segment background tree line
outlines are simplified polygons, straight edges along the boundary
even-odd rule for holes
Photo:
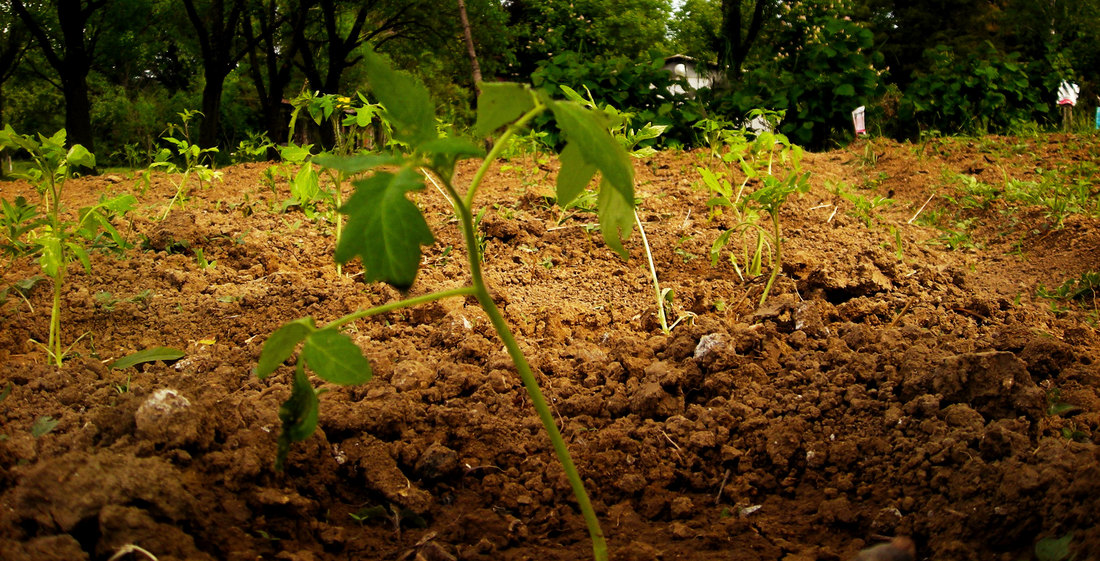
[[[466,0],[462,3],[483,78],[529,81],[540,87],[587,86],[597,101],[632,112],[636,121],[671,125],[665,143],[693,144],[699,140],[692,126],[701,117],[738,122],[748,110],[759,107],[785,111],[784,133],[814,148],[825,148],[850,136],[850,110],[867,104],[873,132],[909,138],[931,129],[942,132],[1005,132],[1019,127],[1056,125],[1055,89],[1062,78],[1081,83],[1083,106],[1095,107],[1100,0],[682,0]],[[0,121],[22,131],[51,132],[65,126],[70,142],[88,145],[105,159],[117,161],[152,151],[167,123],[185,108],[202,110],[194,137],[201,146],[233,147],[243,138],[262,132],[275,142],[286,142],[288,109],[284,101],[306,90],[350,95],[367,87],[356,65],[368,45],[422,77],[449,109],[442,119],[460,126],[468,122],[476,92],[458,0],[0,0]],[[677,94],[661,63],[676,52],[707,62],[720,78],[713,88],[691,95]]]

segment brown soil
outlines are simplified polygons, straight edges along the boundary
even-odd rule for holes
[[[587,226],[595,217],[547,206],[555,166],[517,160],[494,170],[484,188],[487,269],[494,292],[539,376],[600,516],[615,559],[844,560],[891,536],[912,536],[920,559],[1031,559],[1036,541],[1072,533],[1078,560],[1100,557],[1100,354],[1094,302],[1052,304],[1035,293],[1100,266],[1100,220],[1071,215],[1060,228],[1036,208],[1013,209],[999,201],[970,211],[975,247],[952,250],[934,241],[941,231],[907,222],[933,193],[951,193],[942,171],[968,174],[990,184],[1096,160],[1100,144],[1093,138],[943,140],[923,147],[878,141],[805,157],[814,189],[790,202],[783,212],[785,267],[765,306],[756,306],[766,278],[741,280],[725,258],[710,266],[709,245],[730,222],[729,215],[710,220],[696,171],[704,153],[664,153],[636,164],[640,207],[663,286],[675,289],[675,315],[696,314],[666,335],[660,331],[641,238],[629,238],[632,260],[622,262]],[[402,297],[391,288],[361,283],[357,263],[336,275],[331,228],[279,209],[287,188],[274,195],[263,182],[264,163],[226,168],[224,178],[156,221],[175,189],[162,174],[143,194],[136,179],[110,176],[73,181],[66,195],[73,209],[106,193],[135,192],[144,207],[117,224],[137,246],[120,257],[95,252],[90,275],[74,263],[64,290],[64,342],[76,342],[63,369],[48,366],[37,341],[47,338],[50,287],[41,282],[23,299],[12,295],[0,309],[0,386],[12,388],[0,405],[0,559],[105,559],[132,543],[163,561],[217,559],[581,560],[591,556],[587,534],[565,478],[505,352],[477,304],[455,299],[357,322],[349,332],[373,363],[376,379],[361,387],[332,387],[322,396],[320,431],[292,449],[286,473],[273,472],[279,405],[289,393],[289,366],[262,382],[251,374],[264,339],[284,322],[309,315],[322,324],[354,310]],[[458,228],[440,194],[430,187],[417,196],[437,236],[411,294],[458,287],[465,279]],[[841,179],[863,194],[897,198],[869,227],[826,187]],[[158,345],[186,350],[183,360],[112,371],[106,365],[132,352]],[[4,262],[3,287],[37,274],[33,258]],[[939,196],[923,212],[962,212]],[[0,195],[32,194],[25,183],[3,183]],[[36,438],[30,427],[47,415],[57,426]],[[1079,409],[1048,415],[1050,396]],[[458,185],[468,181],[472,167],[460,167]],[[196,249],[216,266],[199,268]],[[100,291],[119,300],[105,307]],[[890,227],[900,230],[902,255]]]

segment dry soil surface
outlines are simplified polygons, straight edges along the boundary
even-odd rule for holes
[[[661,331],[643,246],[637,233],[626,242],[633,257],[625,262],[603,245],[591,214],[550,205],[556,162],[525,157],[493,167],[482,196],[486,270],[496,298],[535,368],[595,504],[615,560],[849,560],[864,548],[896,536],[911,536],[919,559],[1033,559],[1038,540],[1069,535],[1078,560],[1100,557],[1100,353],[1095,296],[1069,303],[1037,297],[1037,291],[1100,269],[1100,223],[1094,210],[1057,220],[1044,206],[1017,205],[1003,197],[1007,179],[1038,181],[1052,170],[1076,179],[1096,205],[1097,138],[1054,135],[1034,138],[944,139],[918,145],[866,140],[842,150],[805,155],[813,189],[783,207],[783,270],[764,306],[758,303],[768,274],[742,279],[724,253],[713,267],[708,254],[713,240],[735,225],[732,212],[711,216],[696,167],[711,161],[705,152],[665,153],[636,162],[639,207],[662,286],[675,290],[672,317],[685,317],[668,335]],[[135,246],[119,255],[93,251],[91,273],[73,263],[63,291],[63,338],[73,348],[63,368],[50,367],[38,342],[47,338],[50,286],[41,281],[24,295],[9,289],[0,316],[0,558],[7,560],[105,560],[135,544],[161,560],[583,560],[592,554],[571,490],[507,355],[475,301],[448,300],[354,322],[346,331],[372,361],[376,379],[360,387],[325,386],[318,433],[292,448],[285,473],[274,472],[279,405],[289,394],[291,365],[262,381],[252,373],[265,338],[286,321],[309,315],[320,323],[403,296],[387,286],[363,284],[357,262],[336,274],[332,226],[279,206],[288,196],[285,181],[270,190],[259,162],[226,168],[222,178],[158,220],[175,190],[172,177],[156,174],[146,191],[139,178],[120,173],[72,181],[64,196],[72,210],[108,194],[135,193],[142,208],[114,222]],[[459,228],[441,194],[431,187],[415,194],[436,236],[410,295],[458,287],[466,280]],[[160,345],[187,351],[183,360],[112,370],[108,364],[135,351]],[[2,288],[39,274],[34,257],[4,258]],[[897,200],[861,219],[854,204],[834,192],[838,180],[868,201],[877,195]],[[35,194],[24,182],[5,182],[0,197]],[[959,189],[968,181],[987,192],[969,201]],[[456,183],[465,185],[475,168],[462,165]],[[147,559],[136,550],[113,559]]]

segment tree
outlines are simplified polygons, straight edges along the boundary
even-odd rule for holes
[[[680,54],[684,54],[707,63],[715,63],[718,59],[718,48],[721,42],[720,30],[722,17],[720,4],[713,0],[686,0],[676,11],[669,25],[673,40],[673,48]]]
[[[226,78],[248,51],[248,47],[239,43],[236,38],[245,14],[247,0],[208,0],[202,5],[196,4],[196,0],[183,0],[187,16],[195,30],[203,62],[204,83],[201,111],[203,115],[198,141],[200,147],[216,147],[218,140],[222,94]]]
[[[721,5],[722,23],[721,32],[717,49],[720,65],[727,70],[727,76],[735,82],[741,75],[743,66],[753,46],[759,37],[766,21],[777,20],[778,10],[781,3],[776,0],[722,0]]]
[[[464,0],[457,0],[461,22],[463,30],[464,41],[466,45],[471,62],[472,77],[475,84],[481,83],[482,79],[480,67],[477,56],[470,24],[466,7]]]
[[[302,45],[303,34],[301,28],[306,22],[307,13],[313,4],[313,0],[299,0],[295,3],[282,0],[266,0],[249,13],[249,19],[242,28],[248,44],[253,46],[248,53],[248,71],[258,95],[268,138],[277,143],[288,141],[288,128],[283,109],[284,93],[291,81],[294,62]]]
[[[34,38],[47,61],[57,72],[61,84],[57,84],[65,99],[65,123],[68,145],[80,144],[92,152],[94,147],[90,113],[91,106],[87,78],[92,66],[97,43],[108,24],[93,22],[93,18],[103,11],[109,0],[54,0],[54,10],[30,8],[21,0],[11,0],[11,6]]]
[[[526,78],[543,62],[563,52],[575,52],[587,57],[616,57],[641,58],[652,49],[666,49],[666,25],[671,13],[671,0],[506,0],[503,5],[509,16],[508,24],[514,31],[513,49],[518,56],[512,74],[518,78]]]

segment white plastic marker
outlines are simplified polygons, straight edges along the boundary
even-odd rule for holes
[[[1076,84],[1063,80],[1058,90],[1058,105],[1068,105],[1075,106],[1081,88]]]
[[[853,123],[856,135],[866,135],[865,118],[865,106],[858,106],[852,113]]]

